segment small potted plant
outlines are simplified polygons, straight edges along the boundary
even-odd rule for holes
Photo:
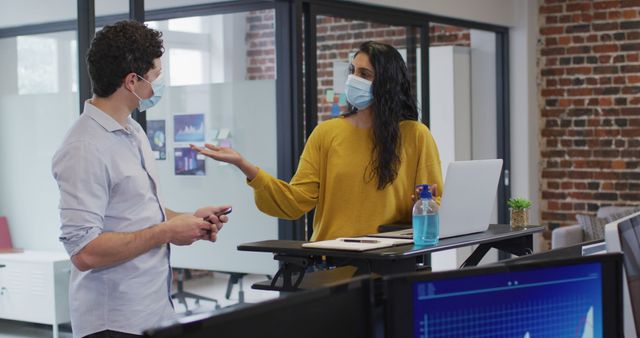
[[[510,221],[511,227],[515,229],[520,228],[524,228],[528,223],[528,209],[531,207],[532,203],[530,200],[523,198],[513,198],[507,201],[507,205],[509,206],[511,213]]]

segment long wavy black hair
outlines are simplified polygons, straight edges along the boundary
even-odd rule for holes
[[[359,49],[354,56],[363,53],[367,55],[374,69],[374,79],[372,83],[372,90],[373,100],[371,105],[373,121],[373,136],[374,144],[372,152],[370,179],[377,178],[377,189],[382,190],[396,179],[400,163],[400,122],[404,120],[418,120],[418,113],[416,101],[411,92],[411,87],[407,67],[399,52],[392,46],[383,43],[368,41],[360,45]],[[357,108],[352,106],[346,116],[357,113]],[[354,70],[350,68],[350,73]]]

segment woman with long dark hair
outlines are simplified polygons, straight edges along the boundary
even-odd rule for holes
[[[428,128],[419,122],[416,102],[412,94],[406,65],[396,49],[386,44],[369,41],[362,44],[351,63],[345,93],[351,110],[342,116],[320,123],[308,138],[295,175],[289,183],[275,178],[249,162],[235,150],[206,144],[205,148],[191,147],[210,158],[236,165],[246,176],[249,184],[254,190],[256,206],[263,212],[278,218],[297,219],[315,207],[312,241],[376,233],[378,225],[392,223],[410,223],[413,201],[411,197],[417,184],[435,184],[442,188],[441,166],[437,147]]]

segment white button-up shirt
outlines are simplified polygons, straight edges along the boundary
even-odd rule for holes
[[[165,218],[163,206],[157,194],[157,180],[154,157],[147,138],[140,125],[129,117],[126,129],[108,115],[87,101],[82,115],[71,128],[53,159],[52,170],[61,194],[60,203],[61,232],[60,239],[70,256],[74,255],[103,232],[134,232],[162,222]],[[170,297],[171,281],[168,245],[162,245],[126,262],[114,266],[82,272],[73,267],[70,283],[70,309],[74,337],[81,337],[104,330],[113,330],[140,335],[144,329],[153,327],[164,321],[174,319],[174,313]]]

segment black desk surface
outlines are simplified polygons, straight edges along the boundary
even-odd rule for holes
[[[241,244],[236,248],[240,251],[269,252],[297,256],[322,256],[352,258],[383,260],[388,260],[403,259],[424,254],[466,246],[493,242],[530,235],[543,231],[543,226],[529,226],[523,229],[514,230],[507,224],[491,224],[487,231],[454,237],[441,239],[437,245],[429,246],[402,245],[361,252],[313,248],[305,248],[301,246],[306,241],[280,240],[270,240]]]

